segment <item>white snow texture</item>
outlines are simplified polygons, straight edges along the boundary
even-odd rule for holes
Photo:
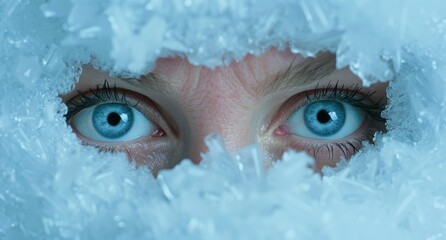
[[[340,239],[446,239],[446,67],[446,2],[438,0],[277,0],[273,1],[245,0],[0,0],[0,239]],[[387,119],[387,134],[376,135],[376,144],[366,146],[347,163],[335,169],[326,169],[323,179],[305,166],[311,159],[302,153],[289,152],[268,172],[255,168],[260,160],[256,146],[248,147],[233,155],[226,153],[218,136],[209,136],[206,140],[210,149],[199,166],[186,160],[173,169],[162,171],[155,180],[147,170],[129,165],[124,155],[99,153],[92,147],[83,147],[63,118],[67,108],[58,95],[72,90],[82,64],[91,63],[102,70],[121,75],[137,75],[148,72],[157,58],[178,55],[187,57],[191,63],[212,67],[241,59],[248,53],[260,54],[272,46],[282,49],[288,46],[294,52],[309,56],[327,50],[336,53],[338,68],[347,66],[367,84],[392,79],[388,90],[389,104],[383,114]]]

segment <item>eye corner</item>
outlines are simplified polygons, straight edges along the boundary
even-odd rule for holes
[[[275,137],[283,137],[288,136],[290,135],[288,127],[284,124],[280,125],[273,130],[273,133]]]

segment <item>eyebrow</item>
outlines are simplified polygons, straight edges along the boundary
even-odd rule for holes
[[[314,58],[308,58],[303,61],[296,64],[295,59],[285,70],[281,71],[274,76],[271,81],[266,81],[257,88],[257,93],[265,96],[272,94],[276,92],[282,92],[288,89],[307,84],[315,81],[329,75],[336,70],[336,58],[334,54],[327,52],[323,52],[325,53],[320,54]]]

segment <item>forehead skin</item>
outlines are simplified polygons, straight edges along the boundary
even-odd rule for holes
[[[297,64],[305,59],[302,56],[293,54],[288,51],[278,51],[273,49],[260,56],[248,55],[240,62],[233,61],[229,66],[223,66],[212,69],[205,67],[194,66],[184,59],[178,58],[158,59],[154,72],[159,74],[174,87],[174,92],[193,92],[196,90],[209,88],[223,90],[232,90],[236,89],[241,90],[255,98],[257,88],[266,82],[270,82],[275,74],[283,70],[293,62]],[[195,95],[196,99],[204,98],[204,95]]]

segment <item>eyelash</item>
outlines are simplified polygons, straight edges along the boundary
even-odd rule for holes
[[[115,102],[127,105],[132,107],[136,107],[139,102],[132,104],[128,99],[126,95],[125,91],[119,91],[116,85],[110,86],[107,80],[104,80],[103,86],[97,85],[96,89],[90,88],[88,92],[92,95],[90,97],[85,93],[78,91],[77,92],[78,95],[74,98],[66,103],[68,108],[68,112],[65,116],[68,121],[74,116],[82,110],[102,103]]]
[[[339,86],[339,81],[337,81],[333,87],[331,83],[329,83],[324,87],[320,88],[318,83],[313,90],[305,91],[306,100],[299,106],[295,109],[297,110],[307,105],[317,101],[324,100],[335,100],[344,102],[349,104],[360,109],[368,114],[372,118],[377,121],[385,122],[385,119],[381,117],[381,113],[384,109],[386,105],[383,98],[379,99],[376,103],[370,100],[375,93],[376,95],[376,91],[370,92],[371,91],[366,92],[357,84],[347,87],[344,85]]]

